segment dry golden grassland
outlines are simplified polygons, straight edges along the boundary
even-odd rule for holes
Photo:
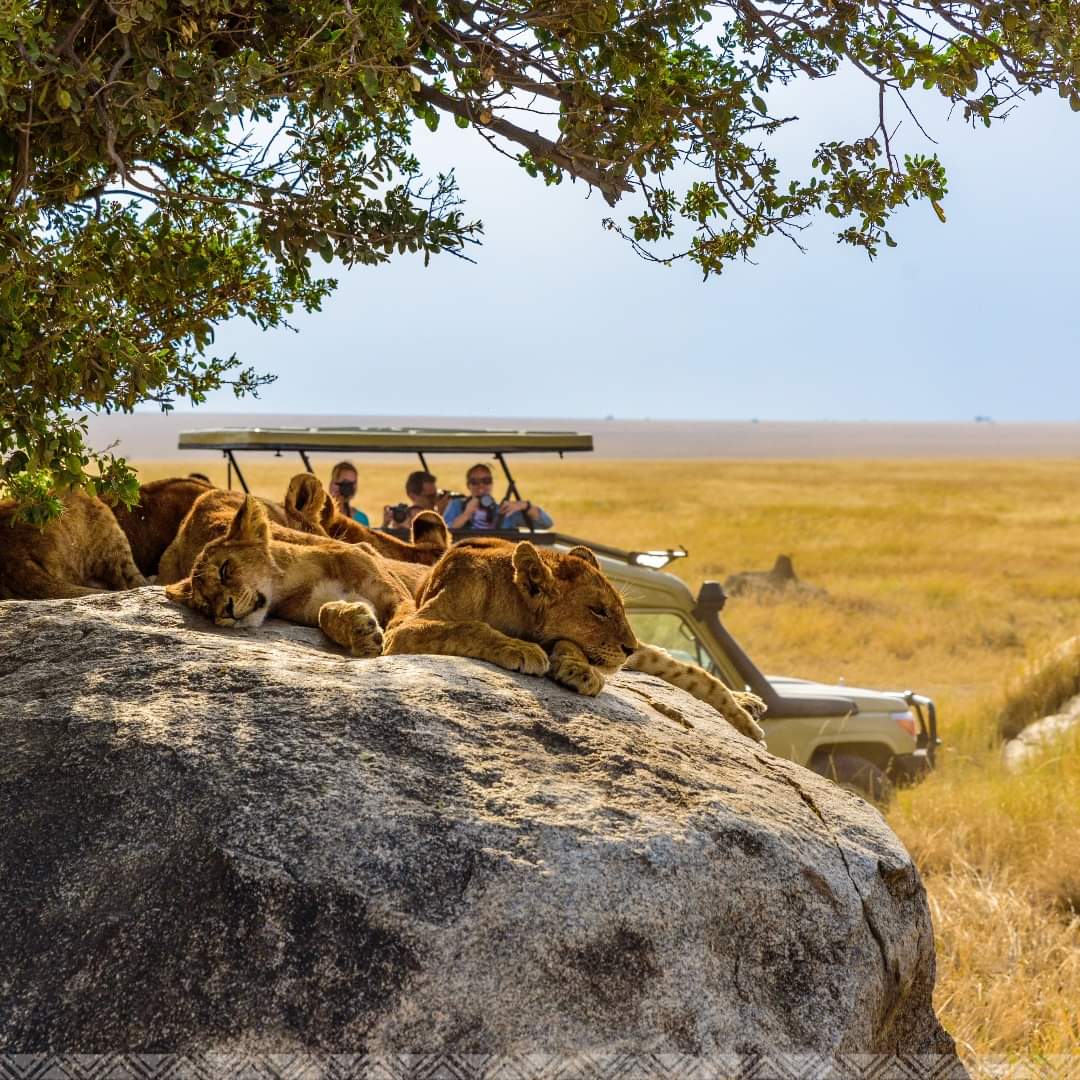
[[[901,795],[888,816],[923,870],[934,914],[939,956],[938,1009],[970,1063],[987,1056],[1067,1055],[1080,1048],[1080,739],[1059,744],[1025,773],[1009,777],[999,765],[998,726],[1006,707],[1012,726],[1054,709],[1056,696],[1076,687],[1075,672],[1017,695],[1015,682],[1026,661],[1041,656],[1080,629],[1080,461],[611,461],[522,457],[513,461],[523,495],[548,508],[562,531],[637,549],[685,544],[692,554],[673,568],[692,585],[744,569],[768,569],[778,553],[790,554],[800,577],[828,594],[800,601],[730,600],[724,620],[765,671],[885,689],[913,688],[936,697],[945,745],[936,776]],[[360,460],[360,505],[379,523],[382,504],[403,499],[402,483],[416,458]],[[253,490],[279,499],[299,460],[248,454],[242,461]],[[194,458],[144,466],[143,480],[200,469],[223,483],[223,464]],[[468,460],[438,457],[431,462],[443,486],[461,489]],[[314,467],[325,477],[334,459],[323,455]]]

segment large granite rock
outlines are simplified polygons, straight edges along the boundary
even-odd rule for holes
[[[744,740],[702,704],[646,675],[622,674],[595,700],[470,660],[428,656],[353,660],[324,645],[318,632],[271,622],[259,632],[220,631],[148,588],[70,601],[0,604],[0,1048],[25,1051],[451,1052],[481,1055],[875,1053],[932,1055],[951,1071],[955,1051],[931,1010],[935,958],[926,899],[914,866],[879,814],[862,800]]]

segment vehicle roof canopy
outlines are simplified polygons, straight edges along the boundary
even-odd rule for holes
[[[592,435],[568,431],[492,430],[421,428],[355,428],[349,427],[267,428],[255,427],[190,430],[179,432],[179,449],[232,451],[245,450],[375,453],[381,452],[506,454],[511,453],[550,452],[562,453],[594,450]]]

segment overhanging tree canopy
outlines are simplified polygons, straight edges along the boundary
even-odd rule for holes
[[[574,176],[630,212],[606,222],[648,259],[693,259],[708,277],[773,232],[794,237],[818,211],[840,218],[839,239],[872,253],[892,240],[885,226],[896,207],[926,198],[940,217],[945,175],[935,156],[899,153],[895,124],[910,112],[905,91],[935,88],[972,121],[989,125],[1025,93],[1053,88],[1080,110],[1080,3],[900,0],[547,0],[538,4],[513,0],[93,0],[73,3],[0,0],[0,482],[26,504],[41,504],[48,484],[84,483],[87,465],[101,471],[100,486],[130,499],[134,482],[121,463],[86,451],[73,409],[129,409],[142,400],[200,399],[226,381],[240,394],[258,388],[260,375],[212,352],[214,324],[241,314],[265,328],[282,323],[296,306],[315,310],[335,283],[313,276],[311,256],[372,265],[405,251],[461,254],[480,228],[464,216],[451,176],[425,178],[409,147],[416,118],[435,128],[444,116],[479,133],[547,183]],[[847,63],[861,73],[878,105],[876,126],[858,139],[823,143],[799,176],[780,172],[769,139],[789,119],[769,111],[769,89],[794,79],[826,78]]]

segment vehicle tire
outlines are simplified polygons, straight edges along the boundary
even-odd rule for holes
[[[887,805],[894,795],[894,787],[884,771],[867,759],[854,754],[839,753],[816,759],[813,764],[814,771],[834,781],[838,786],[855,793],[875,804]]]

